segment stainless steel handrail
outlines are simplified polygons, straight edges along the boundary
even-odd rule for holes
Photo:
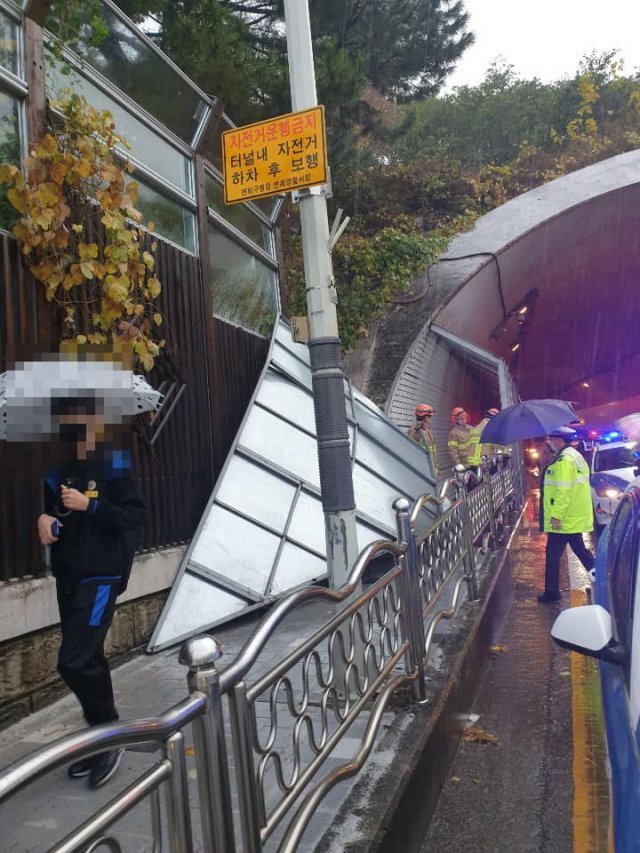
[[[180,730],[203,711],[206,704],[206,698],[198,694],[193,694],[160,716],[128,722],[116,722],[93,727],[66,736],[52,744],[43,747],[7,767],[0,776],[0,803],[35,779],[65,764],[114,748],[149,742],[163,742],[175,732]]]
[[[159,786],[166,788],[167,839],[171,853],[192,853],[194,847],[184,751],[183,727],[193,724],[203,846],[207,853],[233,853],[237,850],[231,793],[234,786],[239,800],[243,853],[259,853],[278,825],[296,808],[280,844],[280,853],[293,853],[320,801],[336,783],[357,773],[372,750],[382,717],[392,695],[403,685],[410,685],[417,703],[425,698],[425,669],[439,622],[452,618],[466,600],[478,598],[476,573],[491,544],[497,545],[509,505],[519,502],[519,475],[514,458],[487,462],[474,471],[457,467],[435,494],[420,495],[411,505],[405,498],[395,501],[397,542],[380,540],[365,547],[342,589],[306,588],[288,595],[265,616],[234,660],[220,671],[215,664],[222,651],[212,637],[193,638],[183,645],[179,659],[188,666],[190,696],[160,716],[130,722],[114,723],[75,733],[16,762],[0,774],[0,803],[43,775],[67,763],[116,747],[152,743],[164,752],[158,763],[54,846],[51,853],[70,853],[74,850],[121,849],[118,839],[101,834],[117,819],[150,795],[155,852],[162,849]],[[246,683],[263,651],[284,618],[301,605],[325,601],[337,606],[333,616],[267,672]],[[351,760],[311,782],[353,722],[367,714],[366,729]],[[395,564],[382,578],[362,592],[361,582],[368,565],[383,553],[391,554]],[[259,741],[255,703],[267,695],[271,708],[267,741]],[[277,744],[277,715],[286,711],[291,718],[290,743],[282,755]],[[273,767],[281,796],[268,804],[263,791],[267,767]],[[439,513],[432,525],[416,532],[424,510],[433,507]],[[230,736],[236,764],[231,778],[225,745]],[[300,748],[303,731],[311,754],[302,756]],[[276,701],[283,690],[286,698],[284,705]],[[404,674],[396,671],[404,660]]]

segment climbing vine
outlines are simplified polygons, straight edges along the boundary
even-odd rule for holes
[[[125,176],[130,167],[116,151],[129,146],[117,132],[110,112],[93,109],[83,97],[72,94],[50,104],[55,111],[52,127],[35,145],[25,164],[25,173],[15,164],[0,166],[0,181],[8,185],[7,199],[21,216],[11,230],[20,243],[34,277],[44,285],[46,299],[63,310],[63,338],[79,344],[103,344],[115,339],[128,341],[144,370],[150,370],[165,341],[158,338],[163,319],[155,303],[162,289],[155,272],[155,242],[146,231],[138,227],[143,218],[136,208],[137,185]],[[153,230],[153,223],[147,223],[148,232]]]

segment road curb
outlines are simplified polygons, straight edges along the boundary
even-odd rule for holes
[[[428,669],[427,689],[428,697],[424,706],[410,705],[397,715],[378,747],[378,754],[387,757],[389,761],[376,763],[375,753],[371,758],[372,767],[365,766],[358,781],[338,812],[331,828],[315,849],[315,853],[327,853],[339,850],[348,853],[410,853],[420,848],[459,745],[462,732],[490,656],[489,647],[494,643],[511,604],[512,590],[510,546],[519,534],[522,517],[521,512],[508,532],[506,545],[487,560],[480,578],[481,600],[464,606],[456,618],[456,630],[451,632],[451,646],[438,670]]]

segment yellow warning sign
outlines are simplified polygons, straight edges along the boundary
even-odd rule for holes
[[[324,108],[319,106],[311,109],[282,116],[224,132],[222,136],[225,202],[229,204],[291,191],[327,182],[327,167]]]

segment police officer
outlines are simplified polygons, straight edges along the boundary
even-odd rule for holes
[[[430,425],[431,419],[435,413],[435,409],[429,404],[421,403],[416,406],[414,423],[408,431],[408,436],[427,451],[434,476],[438,478],[437,449],[435,439],[430,429]]]
[[[562,597],[559,588],[559,573],[560,559],[568,544],[588,572],[594,567],[594,557],[585,545],[582,534],[593,530],[593,513],[589,477],[589,469],[583,457],[569,443],[577,437],[575,431],[568,427],[562,427],[548,434],[546,443],[555,456],[543,473],[541,500],[541,528],[547,534],[545,580],[545,591],[537,597],[540,603],[556,602]]]

